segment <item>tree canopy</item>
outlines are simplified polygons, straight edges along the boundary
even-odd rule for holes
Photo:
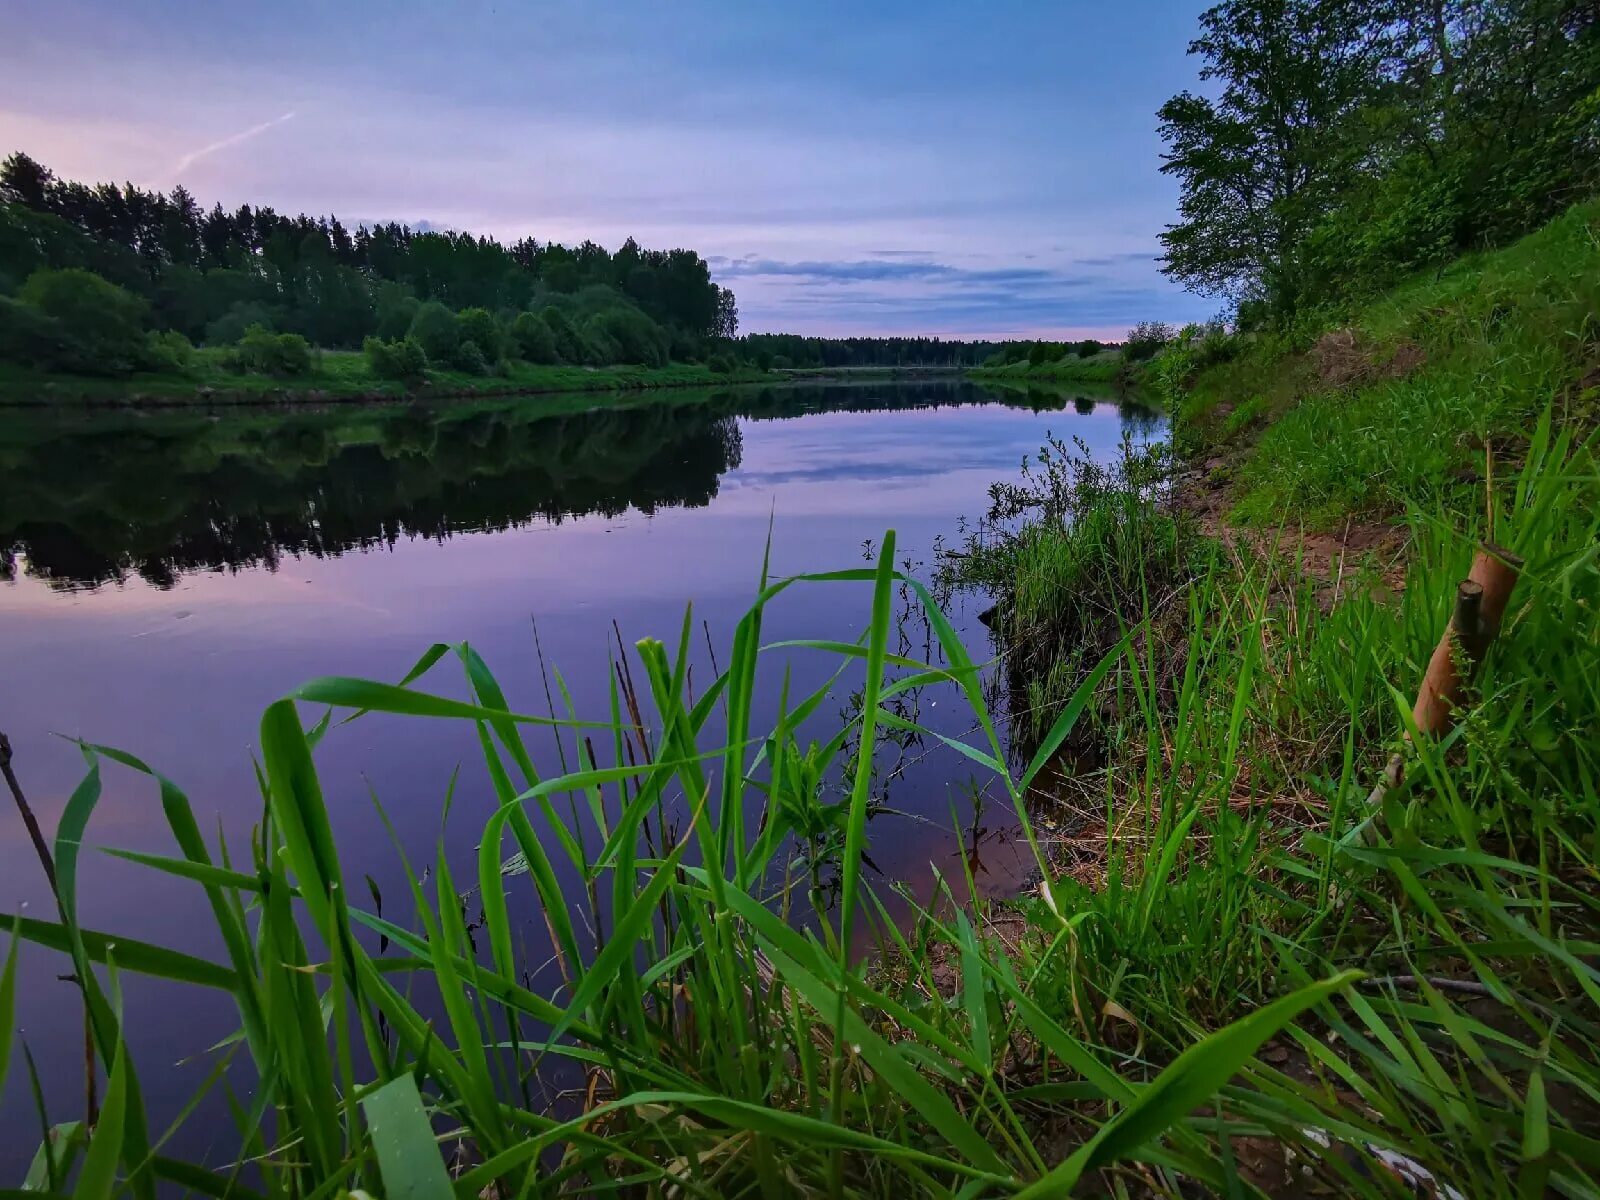
[[[1382,288],[1404,273],[1519,236],[1596,188],[1600,175],[1600,10],[1581,0],[1225,0],[1205,12],[1190,53],[1201,58],[1205,95],[1183,91],[1158,113],[1166,148],[1163,169],[1181,183],[1180,218],[1163,233],[1166,273],[1196,291],[1226,297],[1250,320],[1288,321],[1307,307]]]
[[[591,241],[572,247],[524,238],[509,245],[469,233],[414,229],[399,223],[348,226],[336,216],[283,215],[266,206],[205,207],[180,185],[165,193],[109,183],[91,185],[65,180],[19,151],[0,163],[0,294],[15,292],[37,270],[72,268],[92,272],[146,300],[153,328],[176,330],[195,340],[236,341],[253,323],[327,347],[359,347],[367,336],[403,338],[428,302],[471,314],[472,329],[461,335],[492,360],[505,345],[504,328],[517,312],[556,306],[578,308],[584,321],[603,307],[641,315],[666,333],[651,343],[700,354],[737,331],[737,310],[732,294],[712,281],[706,261],[689,249],[647,250],[630,238],[613,254]],[[580,347],[571,361],[580,361],[593,348]]]

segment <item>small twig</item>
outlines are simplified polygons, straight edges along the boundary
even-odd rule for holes
[[[1411,974],[1373,977],[1359,981],[1359,986],[1370,988],[1379,988],[1390,986],[1418,989],[1425,983],[1438,991],[1449,991],[1497,999],[1495,992],[1482,982]]]
[[[27,830],[52,892],[59,906],[60,899],[53,859],[36,818],[26,799],[12,766],[13,754],[11,743],[4,733],[0,731],[0,771],[4,777]]]

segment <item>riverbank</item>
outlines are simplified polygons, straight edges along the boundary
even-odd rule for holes
[[[1036,364],[1025,360],[998,367],[977,367],[966,370],[969,377],[979,381],[1008,381],[1019,382],[1036,381],[1058,383],[1083,382],[1113,383],[1124,382],[1131,385],[1137,382],[1137,366],[1126,362],[1120,350],[1107,350],[1086,358],[1071,356]]]
[[[101,407],[151,407],[337,403],[594,392],[622,392],[664,388],[713,387],[739,383],[773,382],[774,375],[746,368],[721,373],[699,365],[583,367],[535,365],[518,360],[506,362],[502,374],[474,375],[457,371],[430,369],[421,383],[379,380],[369,372],[363,355],[353,351],[320,351],[314,356],[312,370],[306,375],[287,378],[229,372],[222,367],[224,352],[199,350],[190,369],[182,374],[139,374],[123,379],[105,379],[40,372],[10,364],[0,364],[0,405],[22,407],[70,405]]]
[[[1600,827],[1600,697],[1593,685],[1600,639],[1600,478],[1596,464],[1600,361],[1592,331],[1600,303],[1600,205],[1589,203],[1515,245],[1408,284],[1305,340],[1237,337],[1198,363],[1179,345],[1151,365],[1173,414],[1176,455],[1132,456],[1117,470],[1082,469],[1059,443],[1034,462],[961,568],[999,593],[998,621],[1013,664],[1011,715],[1026,739],[1045,742],[1058,715],[1080,709],[1073,759],[1037,797],[1062,832],[1047,847],[1062,892],[1020,904],[1028,924],[1048,930],[1058,908],[1073,914],[1073,935],[1043,974],[1066,1010],[1101,1014],[1105,1035],[1157,1059],[1298,982],[1352,966],[1370,972],[1357,1001],[1321,1009],[1315,1030],[1270,1045],[1252,1076],[1276,1099],[1306,1103],[1299,1133],[1267,1121],[1240,1160],[1241,1175],[1285,1195],[1313,1124],[1354,1160],[1390,1155],[1388,1170],[1478,1196],[1477,1178],[1520,1179],[1530,1189],[1586,1187],[1600,1078],[1593,965],[1565,949],[1600,942],[1595,839]],[[1465,635],[1480,663],[1437,650],[1474,562],[1515,572],[1510,605]],[[1427,704],[1424,684],[1453,662],[1466,681],[1452,713]]]

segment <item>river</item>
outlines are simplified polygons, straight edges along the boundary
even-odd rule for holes
[[[1101,395],[998,393],[968,382],[928,380],[649,395],[563,416],[542,416],[548,397],[436,406],[221,412],[0,413],[0,621],[4,649],[0,725],[15,747],[17,773],[48,831],[85,767],[72,737],[131,750],[183,786],[208,834],[223,831],[240,853],[261,809],[251,757],[262,707],[300,682],[328,673],[397,680],[431,642],[468,640],[498,674],[514,709],[545,710],[535,639],[582,714],[604,718],[615,637],[676,639],[686,604],[694,602],[694,677],[711,680],[708,644],[723,648],[754,594],[770,531],[773,575],[858,566],[891,527],[903,558],[924,574],[963,524],[985,512],[989,483],[1011,477],[1049,434],[1082,439],[1096,456],[1113,453],[1126,428],[1142,439],[1159,428],[1151,414]],[[486,798],[472,730],[371,717],[328,734],[317,754],[348,878],[370,874],[385,896],[400,898],[406,886],[368,798],[378,794],[414,862],[430,858],[453,769],[464,768],[448,845],[469,865]],[[925,889],[932,866],[958,876],[963,843],[976,829],[979,884],[1015,888],[1025,860],[959,755],[910,746],[883,799],[900,814],[874,818],[869,853],[882,878]],[[127,1025],[157,1129],[207,1073],[207,1048],[235,1027],[231,1004],[142,980],[127,983]],[[85,849],[79,896],[84,924],[218,958],[222,952],[195,887]],[[79,1115],[82,1053],[77,994],[45,951],[26,946],[18,1025],[39,1066],[52,1121]],[[88,843],[176,854],[150,780],[109,767]],[[867,620],[866,586],[842,585],[790,593],[769,610],[763,640],[856,638]],[[0,913],[53,914],[38,864],[8,797],[0,828]],[[39,1136],[20,1058],[0,1094],[0,1180],[18,1180]],[[947,614],[979,660],[993,655],[978,596],[955,594]],[[958,738],[972,723],[951,704],[920,712],[928,726]],[[829,664],[795,653],[793,691],[817,685]],[[173,1151],[204,1153],[217,1126],[187,1126]],[[760,680],[756,711],[776,708],[778,679]],[[902,631],[920,655],[928,637],[913,617]],[[442,665],[436,689],[460,692]]]

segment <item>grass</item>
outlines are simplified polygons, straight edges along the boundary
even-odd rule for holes
[[[0,404],[23,405],[95,404],[142,405],[284,402],[322,403],[339,400],[418,399],[477,395],[563,393],[681,387],[715,387],[733,383],[771,381],[772,377],[750,369],[721,374],[705,367],[676,363],[658,368],[635,366],[588,367],[532,365],[519,360],[507,362],[504,374],[478,376],[451,370],[430,369],[425,383],[414,385],[376,379],[368,371],[363,354],[355,351],[318,350],[311,374],[285,378],[229,372],[222,366],[225,350],[201,348],[184,374],[137,374],[125,379],[103,379],[40,372],[13,364],[0,364]]]
[[[639,642],[601,715],[510,713],[497,680],[469,645],[432,647],[400,683],[317,679],[267,709],[259,737],[264,820],[247,848],[206,844],[178,785],[156,776],[176,852],[123,858],[191,882],[226,954],[214,962],[82,927],[74,894],[103,770],[154,771],[125,753],[86,744],[86,773],[55,834],[58,918],[14,918],[0,998],[69,968],[81,983],[106,1090],[96,1126],[61,1121],[35,1172],[39,1192],[150,1196],[163,1186],[240,1197],[624,1194],[717,1196],[1406,1195],[1444,1187],[1471,1199],[1600,1193],[1600,623],[1600,443],[1559,396],[1527,409],[1521,392],[1501,399],[1527,419],[1491,485],[1377,483],[1412,547],[1403,590],[1355,568],[1326,583],[1306,576],[1295,556],[1208,541],[1167,511],[1148,459],[1086,483],[1061,446],[997,504],[1014,526],[976,557],[1020,625],[1080,647],[1019,762],[984,699],[984,675],[921,585],[896,577],[891,533],[873,566],[761,584],[714,681],[689,693],[689,617],[674,643]],[[873,762],[912,685],[970,712],[975,734],[960,750],[1009,801],[1044,882],[1013,906],[929,904],[894,926],[858,865],[869,834]],[[316,769],[317,746],[369,712],[472,725],[499,803],[478,829],[475,877],[455,879],[443,843],[431,863],[411,864],[412,920],[381,917],[346,883]],[[233,1141],[204,1164],[164,1157],[118,1015],[118,992],[137,973],[229,993],[239,1009],[240,1037],[216,1052],[255,1081],[232,1106]],[[1409,726],[1411,699],[1475,547],[1489,534],[1524,562],[1520,585],[1458,725],[1438,741]],[[857,588],[870,615],[860,641],[787,645],[837,662],[835,681],[759,722],[756,680],[781,671],[761,633],[766,609],[817,588]],[[1221,367],[1275,397],[1238,468],[1244,495],[1280,496],[1291,520],[1319,510],[1318,466],[1262,462],[1306,434],[1272,432],[1325,402],[1305,382],[1308,358],[1260,351]],[[831,907],[789,874],[789,836],[823,814],[842,829],[839,902]],[[530,990],[512,907],[547,921],[565,982],[551,993]],[[897,654],[889,597],[903,583],[923,602],[940,651],[932,663]],[[1248,398],[1202,372],[1178,431],[1192,445]],[[535,1104],[534,1075],[564,1063],[586,1075],[575,1109]],[[1329,457],[1357,463],[1366,424],[1324,423]],[[560,768],[534,759],[523,731],[553,725],[564,739]],[[852,934],[870,920],[891,952],[876,968],[852,957]],[[1099,763],[1060,770],[1082,722],[1093,717]],[[1503,299],[1492,329],[1531,326],[1540,310]],[[1371,783],[1398,752],[1404,781],[1369,808]],[[428,681],[448,661],[463,674],[468,699],[452,699]],[[1458,338],[1428,369],[1490,358]],[[1342,399],[1423,377],[1346,384]]]
[[[65,809],[54,845],[60,919],[15,918],[8,989],[60,970],[38,947],[66,953],[85,985],[95,1047],[109,1083],[93,1137],[67,1121],[41,1165],[42,1191],[148,1195],[170,1182],[210,1195],[300,1196],[358,1187],[387,1195],[633,1191],[643,1194],[1060,1195],[1070,1192],[1258,1194],[1271,1183],[1241,1150],[1266,1145],[1343,1194],[1396,1195],[1374,1160],[1399,1154],[1470,1196],[1592,1192],[1598,1068],[1594,860],[1600,690],[1593,664],[1600,489],[1591,451],[1542,424],[1502,516],[1502,536],[1528,563],[1519,599],[1481,682],[1482,703],[1449,743],[1412,745],[1408,788],[1372,815],[1360,798],[1404,726],[1392,689],[1412,681],[1443,620],[1475,531],[1419,521],[1420,556],[1398,610],[1356,582],[1325,617],[1269,563],[1199,562],[1181,601],[1190,619],[1173,679],[1149,639],[1151,608],[1127,614],[1126,632],[1079,684],[1025,766],[1012,764],[983,699],[981,672],[923,591],[944,665],[904,660],[891,651],[892,534],[875,566],[764,584],[714,682],[690,699],[687,618],[674,646],[641,641],[599,721],[508,712],[499,683],[468,645],[433,647],[398,686],[336,677],[310,682],[265,712],[259,741],[265,820],[246,849],[205,844],[179,786],[156,775],[176,851],[123,858],[190,881],[227,954],[220,963],[83,928],[74,896],[103,770],[154,771],[128,754],[86,744],[87,775]],[[1032,932],[1002,947],[980,913],[923,907],[908,928],[881,927],[902,969],[871,972],[851,957],[852,927],[879,911],[859,864],[875,754],[896,693],[919,682],[970,708],[979,735],[963,752],[1005,791],[1053,884],[1022,910]],[[447,853],[408,867],[414,918],[405,924],[365,908],[343,875],[315,765],[316,746],[367,712],[473,725],[500,803],[481,828],[475,877],[455,879]],[[141,973],[233,995],[241,1036],[219,1056],[248,1061],[257,1084],[237,1106],[233,1149],[199,1165],[163,1158],[117,1013],[116,995]],[[809,645],[863,675],[861,714],[829,733],[808,719],[833,711],[828,690],[787,698],[769,726],[753,724],[764,611],[788,592],[858,587],[872,614],[860,643]],[[1033,803],[1073,725],[1103,686],[1126,703],[1120,751],[1105,772],[1077,779],[1084,811],[1117,833],[1094,888],[1057,875]],[[846,806],[840,905],[807,913],[813,897],[785,877],[787,823],[811,805]],[[513,910],[542,912],[567,981],[551,995],[528,990]],[[563,1061],[590,1074],[581,1112],[546,1111],[527,1092],[533,1073]],[[565,768],[541,770],[522,731],[554,723],[570,742]],[[469,699],[452,699],[425,684],[448,661],[464,674]],[[842,800],[820,786],[844,770]]]
[[[1249,445],[1236,502],[1240,520],[1271,524],[1283,519],[1331,529],[1346,517],[1393,517],[1413,506],[1462,505],[1482,489],[1486,447],[1492,447],[1503,472],[1521,462],[1529,432],[1545,408],[1553,404],[1559,421],[1592,426],[1600,405],[1600,200],[1583,204],[1507,249],[1464,258],[1436,276],[1424,276],[1353,315],[1347,326],[1295,342],[1265,337],[1232,362],[1201,373],[1181,403],[1180,423],[1198,454],[1225,453]]]
[[[1035,365],[1025,360],[999,367],[978,367],[967,371],[971,377],[978,380],[1038,380],[1056,382],[1091,382],[1112,383],[1124,378],[1126,365],[1119,350],[1107,350],[1086,358],[1071,356]]]

